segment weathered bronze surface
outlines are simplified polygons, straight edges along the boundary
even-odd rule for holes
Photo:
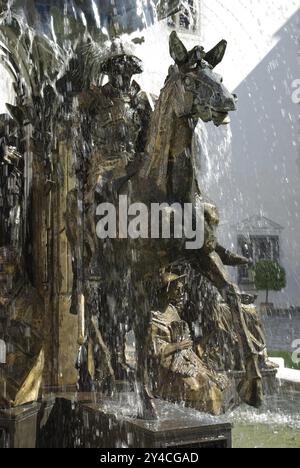
[[[16,263],[16,256],[7,249],[2,248],[0,261],[2,274],[0,293],[1,299],[0,336],[6,346],[6,356],[5,361],[2,365],[0,405],[5,407],[18,406],[38,400],[44,367],[43,330],[43,309],[42,302],[37,293],[29,284],[23,284],[23,279]]]
[[[14,121],[7,115],[1,115],[0,136],[1,140],[0,157],[0,226],[0,335],[5,347],[5,362],[1,363],[1,382],[0,405],[5,407],[18,406],[38,400],[44,367],[43,329],[44,311],[42,301],[26,277],[24,266],[24,245],[26,234],[23,221],[25,201],[24,194],[25,189],[24,180],[24,145],[21,141],[23,133],[20,127],[21,116],[16,107],[9,106],[10,113],[14,116]]]
[[[189,325],[180,318],[184,304],[184,285],[177,275],[164,275],[163,280],[165,284],[160,295],[161,311],[153,311],[152,316],[151,328],[152,338],[153,382],[156,395],[171,401],[184,401],[188,405],[202,412],[208,412],[216,415],[221,413],[224,398],[223,393],[229,383],[225,374],[217,374],[213,369],[208,369],[194,351]]]

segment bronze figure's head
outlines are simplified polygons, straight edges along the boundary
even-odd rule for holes
[[[134,55],[130,47],[124,44],[120,40],[115,40],[112,45],[107,55],[101,63],[100,70],[103,74],[107,75],[111,84],[118,89],[125,89],[129,87],[133,76],[143,72],[142,61]]]
[[[173,273],[169,273],[165,272],[167,273],[162,273],[161,278],[162,290],[164,294],[168,300],[168,302],[175,306],[180,306],[183,304],[185,289],[184,278],[185,280],[186,275],[178,275]]]

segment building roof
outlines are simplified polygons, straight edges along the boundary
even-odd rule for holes
[[[236,227],[238,233],[243,234],[271,235],[275,234],[279,235],[284,229],[284,227],[264,216],[256,215],[251,217],[240,222]]]

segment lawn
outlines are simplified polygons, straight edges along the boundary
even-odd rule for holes
[[[300,363],[298,364],[294,363],[292,359],[292,353],[281,351],[273,351],[268,353],[269,357],[283,358],[285,362],[285,367],[292,369],[300,370]]]

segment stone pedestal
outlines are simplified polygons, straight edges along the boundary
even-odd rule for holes
[[[157,408],[160,419],[156,421],[145,421],[121,416],[114,411],[110,411],[108,402],[106,409],[102,409],[96,404],[86,404],[80,405],[83,425],[83,432],[80,438],[84,448],[181,448],[232,448],[231,425],[216,418],[200,414],[185,408],[179,407],[172,404],[157,400]]]
[[[79,403],[80,400],[83,404],[92,402],[96,397],[92,394],[83,394],[71,393],[64,393],[52,394],[45,397],[42,403],[38,421],[38,427],[37,448],[76,448],[81,446],[82,424],[82,418]]]
[[[34,402],[33,404],[25,405],[24,406],[7,410],[0,410],[0,448],[36,448],[37,424],[38,414],[40,410],[40,404]]]
[[[0,448],[140,448],[231,448],[232,444],[231,434],[232,426],[220,419],[169,403],[156,399],[159,421],[146,421],[138,419],[135,413],[138,406],[134,394],[126,393],[121,395],[119,400],[105,400],[101,395],[93,394],[79,394],[69,393],[46,397],[42,402],[10,410],[0,410]]]

